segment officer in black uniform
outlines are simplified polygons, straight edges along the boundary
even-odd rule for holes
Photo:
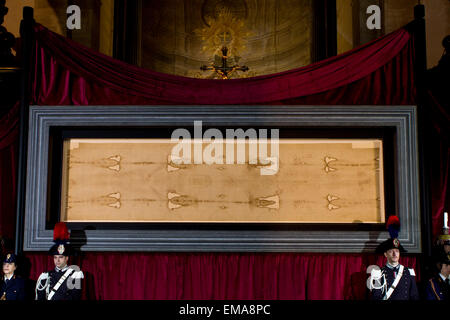
[[[81,300],[81,281],[84,277],[83,272],[78,268],[73,266],[69,267],[68,262],[69,257],[72,253],[71,247],[67,242],[69,238],[69,234],[67,230],[67,226],[63,222],[59,222],[55,227],[54,232],[54,244],[49,251],[49,254],[53,256],[55,265],[55,269],[42,273],[37,281],[36,288],[36,300]]]
[[[425,289],[426,299],[431,300],[450,301],[450,286],[449,282],[450,276],[450,254],[442,250],[439,256],[437,265],[438,265],[439,270],[436,275],[431,278],[427,283]]]
[[[391,216],[388,220],[388,229],[391,237],[380,244],[377,248],[377,253],[383,253],[387,260],[386,265],[381,268],[381,271],[372,271],[370,280],[372,284],[371,289],[372,300],[419,300],[419,295],[415,278],[415,273],[413,269],[407,268],[400,264],[399,265],[400,253],[406,252],[398,239],[398,233],[400,226],[399,219],[395,216]]]
[[[15,271],[17,267],[17,259],[15,254],[10,253],[6,255],[5,259],[3,261],[3,275],[1,280],[0,289],[0,300],[25,300],[25,281],[21,278],[15,275]]]

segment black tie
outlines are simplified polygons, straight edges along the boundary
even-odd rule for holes
[[[396,276],[397,275],[399,270],[399,266],[395,267],[394,267],[393,271],[394,269],[394,276]]]
[[[450,280],[448,277],[445,281],[445,282],[447,286],[450,285]]]
[[[5,285],[8,285],[9,279],[5,279]]]

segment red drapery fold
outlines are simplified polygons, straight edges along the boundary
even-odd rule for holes
[[[305,67],[280,73],[244,79],[222,80],[196,79],[158,73],[121,62],[91,50],[37,25],[36,30],[37,44],[35,50],[35,74],[33,83],[32,102],[39,105],[71,105],[120,104],[150,105],[161,104],[333,104],[414,104],[415,98],[414,76],[412,67],[413,51],[412,37],[406,30],[402,29],[348,52]]]
[[[407,31],[402,29],[344,54],[301,68],[280,73],[252,78],[231,80],[207,80],[186,78],[154,72],[129,65],[93,51],[37,25],[35,29],[36,44],[33,59],[33,75],[31,83],[31,105],[130,105],[183,104],[263,104],[338,105],[402,105],[415,104],[416,97],[413,67],[414,40]],[[366,266],[384,263],[384,257],[370,254],[256,253],[112,253],[84,253],[74,261],[86,272],[85,297],[100,299],[365,299]],[[4,234],[14,234],[15,180],[15,168],[17,160],[17,109],[7,118],[2,120],[0,129],[1,207],[0,219]],[[26,253],[31,265],[31,278],[36,280],[40,272],[53,268],[53,260],[44,253]],[[418,259],[414,256],[402,257],[402,264],[418,269]],[[433,222],[440,214],[433,212]]]
[[[7,239],[13,239],[15,234],[16,198],[16,177],[18,138],[18,103],[9,113],[0,120],[0,235]]]
[[[429,133],[429,150],[432,155],[429,159],[431,166],[431,185],[432,207],[432,232],[435,239],[437,235],[442,234],[443,220],[443,212],[448,211],[450,203],[450,192],[449,188],[450,168],[450,110],[446,109],[435,97],[431,91],[427,91],[427,105],[432,126]]]

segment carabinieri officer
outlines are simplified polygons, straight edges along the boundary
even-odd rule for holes
[[[25,300],[25,283],[23,279],[15,275],[15,271],[17,268],[17,259],[15,254],[11,253],[7,254],[3,262],[3,276],[1,280],[0,289],[0,300]]]
[[[379,253],[384,253],[384,256],[388,259],[386,265],[381,268],[381,272],[379,280],[379,286],[371,289],[372,299],[377,300],[419,300],[419,295],[415,278],[415,273],[413,269],[407,268],[399,263],[400,253],[406,252],[398,238],[398,232],[400,228],[400,222],[396,216],[390,216],[388,220],[387,225],[391,238],[387,239],[378,246],[376,251]]]
[[[54,229],[54,244],[49,251],[49,254],[53,256],[55,267],[55,269],[42,273],[37,281],[36,288],[36,300],[81,300],[81,281],[84,277],[83,272],[68,266],[68,259],[72,252],[70,245],[66,243],[69,239],[69,234],[66,226],[64,222],[58,222]]]

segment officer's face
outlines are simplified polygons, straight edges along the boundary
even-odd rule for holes
[[[54,255],[54,260],[55,266],[61,269],[65,267],[67,264],[68,258],[67,256],[59,255]]]
[[[441,274],[447,277],[450,275],[450,265],[443,263],[441,269]]]
[[[16,267],[15,263],[3,263],[3,273],[7,275],[11,275],[16,269]]]
[[[445,244],[444,246],[444,250],[446,254],[449,254],[450,252],[450,245]]]
[[[387,251],[384,254],[386,257],[389,263],[391,264],[395,263],[394,264],[398,263],[400,256],[400,254],[399,249],[391,249]]]

